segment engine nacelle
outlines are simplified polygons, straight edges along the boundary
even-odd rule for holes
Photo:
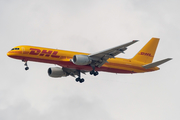
[[[48,71],[48,75],[51,77],[59,77],[68,76],[66,72],[64,72],[62,68],[58,67],[51,67],[53,68],[49,68]]]
[[[73,57],[73,61],[72,62],[77,65],[87,65],[91,63],[93,61],[88,57],[90,56],[84,55],[74,55]]]

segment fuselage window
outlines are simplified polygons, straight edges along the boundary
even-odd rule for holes
[[[19,50],[19,48],[15,48],[15,50]]]
[[[19,48],[12,48],[14,49],[10,49],[13,50],[19,50]]]

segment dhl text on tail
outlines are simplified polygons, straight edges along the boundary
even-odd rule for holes
[[[47,63],[56,64],[60,66],[62,67],[52,67],[48,69],[48,73],[50,77],[60,77],[73,76],[73,77],[77,76],[76,81],[81,83],[85,81],[82,77],[81,79],[81,73],[85,73],[88,72],[92,75],[96,76],[99,74],[98,71],[102,71],[116,73],[138,73],[149,72],[159,70],[158,66],[172,59],[170,58],[169,58],[155,62],[152,63],[155,53],[159,40],[159,38],[153,38],[131,59],[118,58],[114,56],[125,52],[123,51],[127,50],[127,47],[137,42],[139,40],[134,40],[125,44],[121,45],[93,54],[84,53],[76,52],[61,50],[47,48],[31,46],[24,45],[15,47],[10,50],[7,54],[9,57],[21,60],[26,63],[25,64],[25,70],[28,70],[29,68],[27,64],[27,61],[33,61]]]

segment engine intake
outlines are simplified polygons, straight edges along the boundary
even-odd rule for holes
[[[62,68],[58,67],[51,67],[53,68],[49,68],[48,71],[48,75],[51,77],[55,77],[55,78],[59,77],[63,77],[64,75],[64,77],[67,76],[68,76],[66,72],[64,72]]]
[[[73,57],[73,61],[72,62],[77,65],[87,65],[91,63],[93,61],[88,57],[90,56],[84,55],[74,55]]]

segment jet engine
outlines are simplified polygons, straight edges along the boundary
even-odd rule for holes
[[[77,65],[87,65],[91,63],[93,61],[88,57],[90,56],[84,55],[74,55],[73,58],[72,62]]]
[[[59,77],[63,77],[64,76],[65,77],[69,75],[65,72],[64,72],[62,68],[58,67],[51,67],[53,68],[49,68],[48,71],[48,75],[51,77],[56,77],[54,78]]]

